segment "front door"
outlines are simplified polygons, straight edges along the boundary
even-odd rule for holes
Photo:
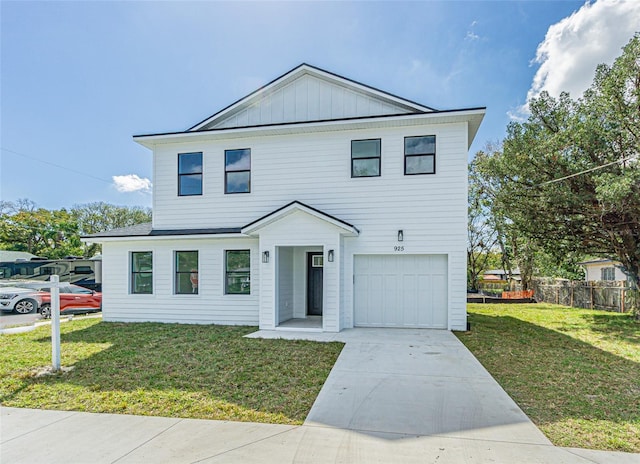
[[[307,253],[307,315],[322,315],[323,303],[323,253]]]

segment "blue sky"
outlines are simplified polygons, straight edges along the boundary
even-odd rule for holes
[[[510,120],[522,116],[527,98],[544,90],[556,93],[563,88],[578,96],[591,81],[596,62],[612,62],[640,24],[640,1],[599,0],[586,4],[582,1],[512,2],[223,2],[91,2],[1,2],[1,118],[0,199],[8,201],[26,197],[51,210],[100,200],[119,205],[151,206],[152,153],[131,140],[134,134],[184,130],[303,62],[438,109],[487,106],[487,114],[470,152],[470,157],[487,142],[501,139]]]

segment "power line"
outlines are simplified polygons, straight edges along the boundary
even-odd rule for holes
[[[110,180],[108,180],[93,175],[64,166],[37,158],[32,156],[2,147],[0,148],[3,152],[7,152],[16,155],[35,161],[52,166],[78,174],[92,178],[109,184],[114,183]]]
[[[602,165],[598,166],[576,173],[560,178],[547,181],[541,183],[530,187],[533,188],[554,183],[562,181],[571,178],[584,174],[598,170],[615,164],[622,163],[626,161],[636,160],[638,156],[637,154],[631,156]]]

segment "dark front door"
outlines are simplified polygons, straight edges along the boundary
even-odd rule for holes
[[[323,287],[323,253],[307,253],[307,260],[307,314],[310,315],[322,315]]]

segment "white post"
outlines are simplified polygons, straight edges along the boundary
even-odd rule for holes
[[[52,275],[50,279],[51,285],[51,312],[52,344],[52,365],[54,371],[59,371],[61,367],[60,342],[60,309],[59,286],[59,275]]]

